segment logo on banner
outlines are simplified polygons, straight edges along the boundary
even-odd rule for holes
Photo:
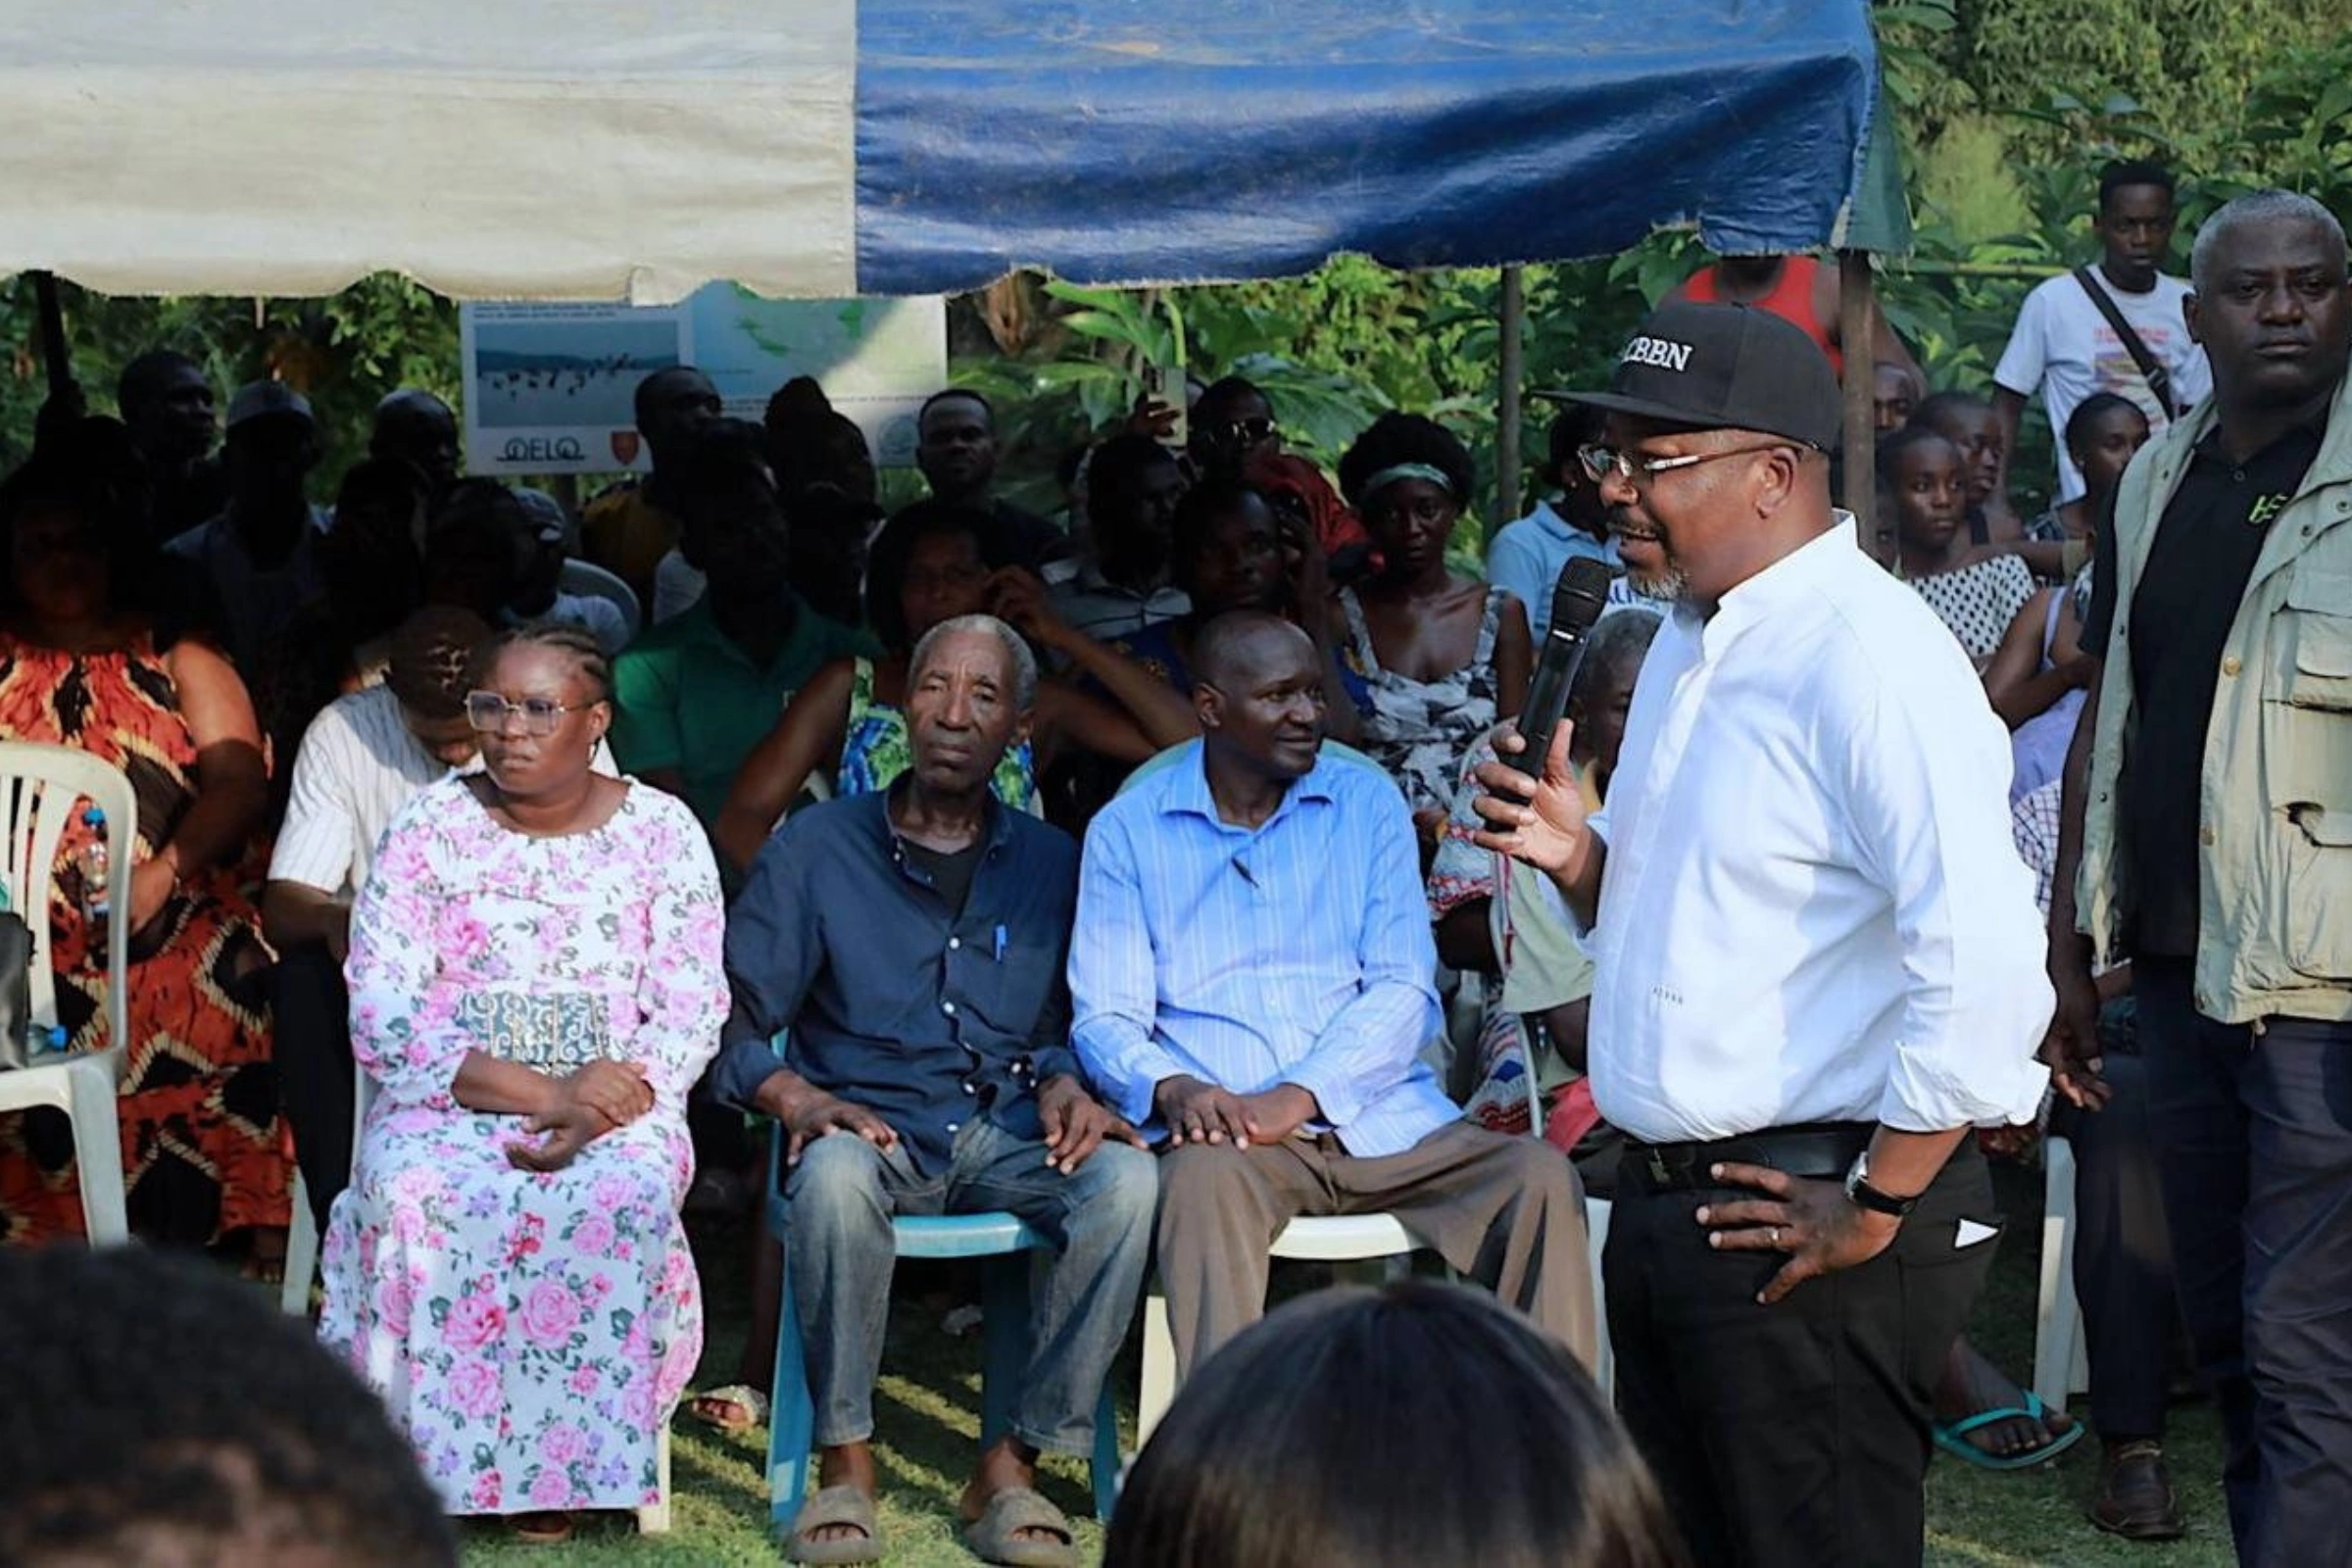
[[[624,466],[632,465],[639,454],[641,441],[640,433],[632,429],[612,431],[610,438],[611,450],[615,459]]]

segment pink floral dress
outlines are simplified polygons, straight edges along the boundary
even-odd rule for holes
[[[685,805],[638,783],[605,826],[561,838],[530,838],[498,825],[460,779],[423,790],[389,827],[354,914],[349,968],[354,1054],[376,1088],[348,1190],[336,1202],[324,1246],[322,1338],[380,1393],[452,1513],[637,1508],[656,1498],[658,1439],[698,1361],[703,1331],[699,1284],[678,1210],[692,1176],[686,1094],[713,1054],[727,1009],[719,884],[705,834]],[[526,1135],[523,1117],[468,1111],[452,1098],[453,1080],[469,1048],[562,1074],[595,1055],[644,1063],[657,1100],[649,1115],[593,1141],[564,1171],[535,1175],[512,1167],[504,1150]]]

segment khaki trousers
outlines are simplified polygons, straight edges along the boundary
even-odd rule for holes
[[[1596,1356],[1594,1302],[1580,1185],[1567,1159],[1541,1140],[1507,1137],[1458,1121],[1434,1132],[1403,1152],[1379,1158],[1348,1155],[1335,1136],[1293,1137],[1273,1146],[1185,1145],[1163,1155],[1155,1264],[1167,1301],[1178,1379],[1264,1312],[1272,1242],[1293,1217],[1389,1212],[1418,1241],[1564,1342],[1589,1368]]]

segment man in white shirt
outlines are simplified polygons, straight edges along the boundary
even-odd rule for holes
[[[351,906],[368,875],[374,848],[395,814],[422,787],[476,761],[475,738],[463,710],[472,657],[493,633],[485,621],[464,610],[432,606],[413,616],[393,634],[385,684],[339,698],[313,721],[294,760],[289,808],[271,858],[263,903],[265,933],[280,955],[273,1001],[274,1049],[286,1112],[308,1193],[323,1231],[327,1208],[345,1184],[351,1163],[353,1072],[342,966],[348,953]]]
[[[1561,731],[1537,782],[1504,763],[1482,766],[1484,843],[1545,870],[1590,937],[1597,970],[1588,1051],[1597,1108],[1629,1138],[1603,1266],[1622,1411],[1700,1563],[1752,1565],[1920,1562],[1933,1388],[1990,1260],[1997,1224],[1989,1180],[1970,1128],[2032,1118],[2046,1080],[2034,1055],[2052,1006],[2029,876],[2011,847],[2006,807],[2009,744],[1970,666],[1921,600],[1872,563],[1830,503],[1826,454],[1840,432],[1839,390],[1825,359],[1799,329],[1749,308],[1673,303],[1653,314],[1625,351],[1608,392],[1585,399],[1609,412],[1604,448],[1587,454],[1633,570],[1680,597],[1641,674],[1607,806],[1588,822]]]
[[[2212,390],[2205,353],[2189,335],[2181,309],[2189,284],[2158,270],[2171,243],[2176,220],[2174,175],[2158,164],[2131,161],[2110,163],[2103,172],[2093,227],[2103,246],[2096,267],[2049,279],[2030,292],[1996,369],[1993,402],[2006,452],[2016,452],[2019,426],[2027,398],[2039,389],[2052,432],[2062,433],[2075,409],[2095,392],[2124,395],[2147,415],[2153,436]],[[2060,438],[2055,444],[2058,487],[2052,506],[2080,499],[2085,492],[2085,480]],[[2097,287],[2162,373],[2154,382],[2091,291]]]

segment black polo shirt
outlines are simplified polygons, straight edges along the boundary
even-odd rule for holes
[[[2128,857],[2136,893],[2130,948],[2140,956],[2193,957],[2198,936],[2200,772],[2225,645],[2272,522],[2299,488],[2324,440],[2325,423],[2291,430],[2241,464],[2232,462],[2221,446],[2218,427],[2195,446],[2186,471],[2162,516],[2133,601],[2130,655],[2137,726],[2122,762],[2119,850]],[[2117,561],[2112,512],[2096,531],[2092,597],[2082,644],[2111,656]]]

